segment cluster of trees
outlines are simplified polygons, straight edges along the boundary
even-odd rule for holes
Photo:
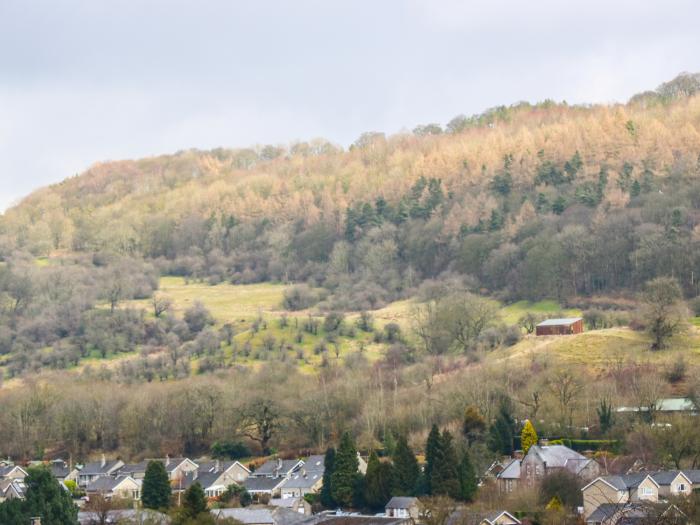
[[[358,456],[354,441],[349,433],[344,433],[337,449],[331,447],[326,451],[323,484],[319,497],[319,503],[328,509],[340,506],[382,510],[392,496],[445,496],[462,501],[472,501],[477,491],[477,475],[465,446],[460,454],[449,430],[441,431],[433,424],[425,446],[426,464],[424,470],[420,469],[415,455],[409,445],[405,435],[398,435],[391,450],[385,450],[389,455],[381,459],[375,450],[370,453],[365,476],[358,471]]]

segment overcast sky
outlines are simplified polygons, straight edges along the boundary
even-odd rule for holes
[[[324,137],[347,147],[363,130],[395,132],[429,122],[445,123],[458,113],[473,114],[495,105],[552,98],[572,103],[625,101],[636,92],[653,88],[682,71],[700,71],[700,4],[694,0],[485,0],[190,0],[0,0],[0,211],[32,190],[80,172],[96,161],[141,157],[189,148],[234,147]]]

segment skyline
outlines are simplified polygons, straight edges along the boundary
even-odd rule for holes
[[[464,3],[456,1],[325,2],[306,0],[292,4],[281,1],[246,2],[204,1],[94,3],[76,0],[23,2],[4,0],[0,10],[0,212],[35,189],[78,174],[97,162],[164,154],[187,148],[244,147],[259,144],[284,144],[321,137],[346,147],[364,131],[400,132],[431,121],[444,124],[458,114],[475,114],[493,106],[552,99],[576,104],[625,102],[633,94],[654,88],[683,71],[700,71],[695,51],[700,48],[700,38],[693,23],[700,11],[691,1],[649,2],[641,6],[631,2],[575,2],[563,5],[547,0],[524,5],[510,1]]]

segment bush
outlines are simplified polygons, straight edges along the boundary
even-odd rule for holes
[[[249,448],[242,442],[225,440],[226,441],[216,441],[211,447],[211,454],[213,458],[219,459],[236,460],[247,457],[250,457],[252,454]]]
[[[209,311],[201,302],[197,301],[194,305],[186,310],[184,314],[184,320],[189,329],[192,333],[200,333],[206,326],[214,324],[214,319]]]
[[[664,376],[667,381],[672,384],[678,383],[684,380],[686,375],[687,369],[686,363],[684,357],[680,356],[669,366],[668,366],[664,372]]]
[[[323,327],[324,331],[329,332],[334,332],[339,330],[342,326],[344,319],[344,314],[336,312],[331,312],[326,315],[323,322]]]
[[[300,284],[285,290],[283,300],[283,305],[285,309],[292,311],[304,310],[312,306],[318,302],[319,298],[315,291],[306,284]]]

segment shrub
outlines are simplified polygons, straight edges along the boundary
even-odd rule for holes
[[[300,284],[285,290],[283,300],[283,305],[285,309],[292,311],[304,310],[312,306],[318,302],[319,298],[312,288],[305,284]]]

